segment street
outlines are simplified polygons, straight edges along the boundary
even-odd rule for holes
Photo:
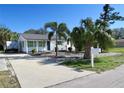
[[[84,77],[80,78],[67,82],[66,82],[52,86],[49,87],[58,88],[124,88],[124,65],[121,66],[113,70],[107,71],[100,74],[94,74]]]

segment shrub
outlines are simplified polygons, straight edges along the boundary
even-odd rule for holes
[[[35,54],[36,53],[36,49],[32,49],[32,54]]]
[[[72,52],[72,47],[70,47],[68,48],[69,52]]]

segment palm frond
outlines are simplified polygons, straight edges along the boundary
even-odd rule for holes
[[[58,27],[58,31],[65,32],[67,31],[67,27],[65,23],[60,23]]]
[[[44,26],[44,27],[46,31],[48,27],[49,28],[53,30],[54,31],[58,30],[57,29],[57,22],[48,22],[50,23],[46,23]]]

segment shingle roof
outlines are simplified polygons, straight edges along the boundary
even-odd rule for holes
[[[43,40],[41,39],[47,40],[48,38],[48,34],[43,35],[39,34],[21,34],[22,37],[27,40]]]
[[[24,39],[29,40],[48,40],[48,34],[43,34],[45,35],[39,34],[20,34]],[[55,40],[55,36],[54,37],[53,35],[52,40]]]
[[[119,39],[117,40],[115,41],[117,42],[124,42],[124,39]]]

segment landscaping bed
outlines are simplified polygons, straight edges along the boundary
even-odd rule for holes
[[[20,83],[19,85],[18,81],[15,76],[11,76],[11,75],[10,71],[0,71],[0,88],[20,88]]]
[[[117,55],[119,56],[115,56],[103,57],[99,57],[94,59],[95,63],[95,67],[93,69],[91,66],[91,62],[89,58],[89,60],[87,59],[79,59],[63,61],[64,62],[60,63],[60,65],[64,65],[70,67],[80,70],[85,70],[96,71],[98,73],[102,72],[107,70],[114,69],[119,66],[123,64],[124,64],[124,55]]]
[[[20,88],[21,87],[18,80],[13,68],[12,67],[12,66],[9,62],[7,58],[5,60],[6,62],[7,70],[1,70],[0,73],[0,88]]]

